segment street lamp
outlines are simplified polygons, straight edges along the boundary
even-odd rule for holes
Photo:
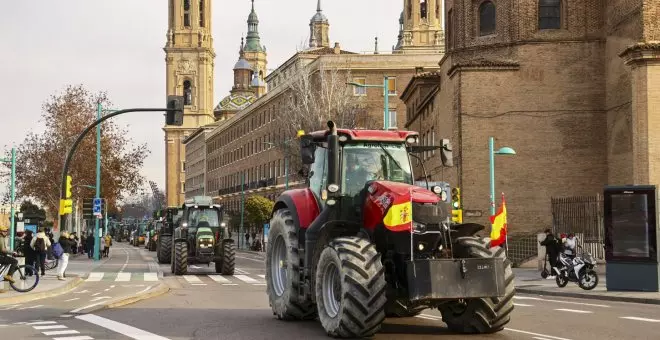
[[[0,158],[0,162],[10,162],[11,164],[10,192],[10,215],[11,213],[10,222],[10,250],[13,251],[14,249],[15,225],[15,198],[16,184],[15,186],[16,178],[16,152],[15,148],[11,148],[11,158],[8,159]]]
[[[384,130],[389,130],[390,126],[389,117],[389,77],[384,75],[383,85],[372,85],[362,84],[355,82],[347,82],[346,84],[362,88],[367,88],[372,87],[379,88],[383,88],[384,90]]]
[[[491,216],[495,214],[495,182],[494,165],[494,161],[495,155],[514,155],[516,154],[515,150],[510,147],[503,147],[496,151],[494,149],[494,138],[489,136],[489,159],[490,181],[490,204]]]

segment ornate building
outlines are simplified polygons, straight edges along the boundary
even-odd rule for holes
[[[236,63],[233,69],[234,73],[234,84],[229,95],[222,99],[214,110],[215,120],[224,120],[229,118],[241,110],[245,108],[254,102],[259,94],[252,86],[252,78],[254,73],[254,80],[258,82],[258,75],[253,70],[253,66],[245,59],[245,55],[243,41],[241,41],[241,46],[239,52],[239,59]]]
[[[496,156],[496,190],[506,194],[510,233],[539,231],[552,226],[551,197],[588,196],[602,193],[604,185],[643,184],[660,184],[660,122],[660,34],[660,3],[640,0],[546,0],[524,1],[513,0],[483,1],[445,0],[447,54],[440,61],[441,72],[419,74],[401,95],[407,106],[407,127],[427,134],[427,142],[449,137],[453,144],[455,169],[442,168],[439,157],[425,156],[425,167],[433,180],[448,180],[461,188],[466,222],[488,223],[489,208],[488,137],[495,137],[496,148],[507,146],[514,148],[518,154],[510,157]]]
[[[439,50],[444,49],[444,38],[442,24],[442,11],[441,4],[442,0],[404,0],[404,11],[402,11],[399,21],[400,28],[397,45],[394,50],[398,52],[411,53],[428,53],[429,50]]]
[[[184,95],[184,121],[182,126],[165,126],[166,158],[166,194],[168,207],[182,205],[185,191],[185,152],[182,141],[199,127],[215,122],[213,110],[214,100],[213,96],[214,62],[215,55],[211,33],[211,0],[169,0],[169,14],[167,40],[164,50],[166,55],[166,95]]]

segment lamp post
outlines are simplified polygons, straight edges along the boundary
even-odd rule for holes
[[[387,130],[390,128],[389,113],[389,77],[384,75],[383,85],[374,85],[360,84],[356,82],[348,82],[345,84],[351,85],[362,88],[370,88],[368,87],[383,88],[384,90],[384,110],[383,121],[384,123],[383,130]]]
[[[101,123],[96,126],[97,141],[96,145],[97,149],[96,158],[96,184],[95,188],[96,190],[95,198],[100,198],[101,172]],[[100,252],[99,235],[100,222],[98,218],[95,219],[94,244],[94,260],[96,261],[100,260]],[[103,110],[101,102],[97,102],[97,120],[101,120],[104,111],[110,113],[118,111],[119,110]],[[107,215],[107,209],[106,212]]]
[[[245,194],[245,190],[244,185],[245,179],[245,175],[244,171],[241,171],[241,206],[240,211],[241,209],[241,214],[239,230],[239,241],[238,239],[239,249],[240,249],[241,238],[245,238],[240,234],[243,232],[244,228],[244,216]]]
[[[516,154],[515,150],[510,147],[503,147],[496,151],[494,149],[494,137],[489,137],[489,155],[490,189],[490,204],[491,216],[495,214],[495,182],[494,165],[495,155],[514,155]]]
[[[15,198],[16,184],[15,186],[16,178],[16,149],[12,147],[11,152],[11,158],[9,159],[0,158],[0,162],[11,162],[10,192],[10,229],[10,250],[13,251],[14,249],[15,225]]]

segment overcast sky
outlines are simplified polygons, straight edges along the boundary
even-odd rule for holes
[[[167,0],[39,0],[35,1],[3,1],[3,17],[0,21],[0,36],[2,43],[0,58],[0,76],[2,80],[0,99],[2,105],[1,116],[0,151],[22,141],[25,134],[32,129],[38,131],[44,127],[38,123],[42,104],[49,96],[59,92],[68,84],[84,84],[90,91],[106,91],[117,108],[142,107],[162,107],[165,103],[165,67],[163,47],[166,41],[167,21]],[[378,36],[380,51],[389,51],[396,42],[398,31],[398,19],[403,6],[403,0],[323,0],[323,9],[330,22],[330,38],[332,43],[340,42],[342,48],[355,52],[374,51],[374,37]],[[316,0],[256,0],[255,5],[260,21],[259,27],[262,43],[267,47],[269,69],[274,69],[289,58],[309,35],[309,21],[316,11]],[[237,59],[241,36],[246,34],[250,0],[213,0],[213,33],[216,55],[215,66],[215,102],[219,102],[232,87],[232,68]],[[131,138],[137,143],[148,143],[152,154],[145,161],[143,175],[164,187],[164,163],[163,120],[159,114],[150,113],[141,114],[135,113],[116,119],[119,124],[128,125]]]

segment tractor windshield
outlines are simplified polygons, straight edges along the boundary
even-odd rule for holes
[[[342,186],[344,189],[344,194],[351,196],[357,195],[364,187],[366,182],[372,180],[382,180],[412,184],[413,182],[411,166],[406,148],[404,144],[381,143],[368,143],[348,144],[343,147],[342,159],[344,172],[342,176]]]
[[[201,227],[217,227],[220,225],[219,220],[219,213],[218,209],[212,208],[192,208],[189,212],[188,223],[188,227],[192,228]]]

